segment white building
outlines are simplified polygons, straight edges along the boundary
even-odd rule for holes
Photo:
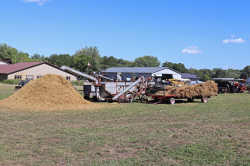
[[[126,80],[128,78],[144,76],[145,78],[152,77],[163,77],[161,76],[171,77],[175,79],[181,80],[181,74],[176,71],[166,67],[112,67],[102,71],[102,74],[105,76],[116,80],[118,75],[120,75],[122,80]]]
[[[3,61],[0,60],[0,65],[6,65],[7,63]]]

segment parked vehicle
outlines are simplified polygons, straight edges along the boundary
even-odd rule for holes
[[[22,80],[17,84],[19,85],[15,86],[15,89],[19,89],[26,85],[30,80],[28,79],[26,80]]]
[[[243,79],[226,78],[215,78],[213,79],[218,85],[219,94],[220,93],[241,93],[245,92],[247,88],[246,85],[246,81]]]

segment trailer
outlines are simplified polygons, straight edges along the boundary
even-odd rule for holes
[[[202,103],[208,103],[208,98],[212,97],[210,96],[198,96],[190,98],[180,98],[175,95],[165,95],[167,96],[159,95],[151,95],[152,99],[154,100],[156,104],[159,103],[164,103],[162,102],[166,101],[171,104],[172,104],[172,105],[176,103],[176,100],[187,100],[188,102],[192,102],[196,99],[200,99]]]
[[[146,95],[147,97],[152,99],[153,103],[163,103],[167,102],[171,104],[175,104],[177,99],[178,100],[187,100],[188,102],[192,102],[196,99],[200,99],[202,103],[207,103],[209,98],[213,96],[217,95],[218,89],[217,90],[217,85],[215,82],[211,81],[195,84],[195,85],[187,83],[183,86],[179,86],[173,83],[174,84],[167,82],[169,81],[161,80],[154,80],[154,84],[149,84],[149,85],[146,90]]]

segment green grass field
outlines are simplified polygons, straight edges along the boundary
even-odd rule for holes
[[[53,165],[129,165],[208,165],[212,166],[217,165],[224,165],[245,166],[250,165],[250,94],[227,94],[212,98],[207,104],[202,104],[198,101],[193,103],[171,105],[163,104],[158,105],[142,104],[116,104],[116,106],[100,110],[85,111],[33,112],[25,112],[0,110],[0,165],[48,166]],[[0,98],[2,99],[13,93],[13,87],[0,85]]]

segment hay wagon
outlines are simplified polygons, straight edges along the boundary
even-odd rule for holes
[[[192,102],[196,99],[200,99],[202,103],[207,103],[209,98],[213,96],[217,95],[217,86],[214,82],[208,81],[208,82],[191,85],[179,86],[179,87],[161,84],[157,84],[157,83],[150,87],[146,90],[146,96],[153,99],[154,103],[160,103],[167,102],[171,104],[175,104],[177,99],[178,100],[187,100],[188,102]]]

